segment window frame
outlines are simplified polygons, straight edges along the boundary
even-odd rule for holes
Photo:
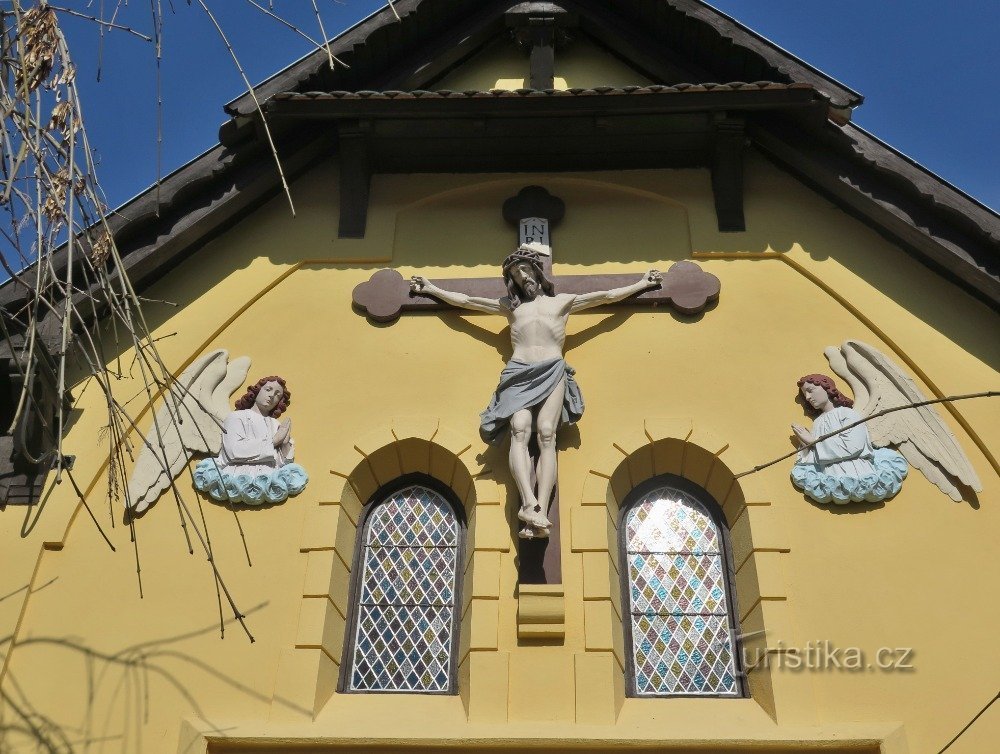
[[[376,490],[364,505],[356,529],[348,605],[345,627],[344,647],[340,668],[337,692],[347,694],[407,694],[424,696],[433,695],[453,696],[458,694],[458,664],[462,606],[463,566],[465,562],[467,531],[467,519],[465,510],[454,491],[446,484],[435,478],[423,473],[411,473],[400,476]],[[350,686],[357,632],[356,621],[358,617],[365,546],[364,542],[368,523],[373,512],[392,495],[411,486],[424,487],[441,496],[453,510],[458,524],[458,543],[456,550],[454,596],[448,686],[446,690],[351,689]]]
[[[674,474],[667,473],[658,475],[639,484],[630,491],[619,511],[617,520],[618,528],[619,582],[623,615],[621,616],[625,648],[626,698],[645,699],[694,698],[719,699],[737,699],[749,697],[743,661],[735,586],[736,582],[729,527],[718,503],[704,488],[685,478]],[[727,615],[730,631],[730,642],[733,655],[737,694],[709,693],[674,693],[640,694],[636,691],[635,679],[636,673],[633,643],[631,583],[629,578],[626,521],[627,514],[646,494],[660,487],[670,487],[693,497],[704,506],[717,529],[724,563],[724,583],[728,608]]]

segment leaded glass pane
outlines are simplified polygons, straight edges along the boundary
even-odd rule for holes
[[[642,613],[675,614],[696,613],[725,615],[727,611],[722,559],[720,555],[677,555],[646,553],[631,553],[629,557],[629,578],[631,590],[633,612]]]
[[[725,577],[725,562],[719,531],[704,505],[689,494],[664,486],[647,494],[628,510],[624,521],[635,690],[638,695],[735,695],[739,693]]]
[[[738,694],[728,616],[668,616],[632,614],[632,625],[636,693],[643,695],[660,695],[666,693],[732,695]]]
[[[711,517],[699,501],[681,491],[660,489],[648,494],[629,511],[626,524],[626,547],[628,551],[651,552],[719,553],[718,534]]]
[[[395,545],[456,546],[458,539],[458,525],[450,506],[440,495],[424,487],[414,486],[395,493],[371,514],[366,545],[374,544]]]
[[[364,577],[361,599],[362,604],[386,604],[409,605],[413,604],[450,605],[454,603],[453,595],[455,558],[453,548],[399,547],[368,547],[365,552]]]
[[[449,690],[454,637],[456,567],[460,537],[459,523],[451,506],[439,494],[420,486],[411,486],[395,493],[378,505],[367,518],[363,541],[362,568],[349,687],[359,691],[440,692]]]
[[[450,677],[451,640],[453,611],[452,607],[404,607],[375,605],[360,607],[351,686],[354,690],[387,691],[447,691]]]

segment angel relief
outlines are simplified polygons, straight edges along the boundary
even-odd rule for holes
[[[877,502],[893,497],[900,489],[908,469],[907,460],[899,453],[890,449],[873,447],[868,430],[863,423],[851,426],[863,418],[853,407],[853,401],[840,392],[829,375],[811,374],[799,379],[797,384],[806,404],[818,415],[810,432],[800,425],[792,424],[792,429],[799,441],[804,445],[791,472],[792,481],[811,498],[819,503]]]
[[[291,402],[291,393],[282,377],[270,376],[259,379],[235,404],[236,409],[225,417],[220,452],[216,458],[202,460],[195,468],[194,483],[196,488],[218,501],[240,502],[248,505],[275,504],[300,493],[308,483],[308,476],[301,466],[293,462],[294,450],[290,418],[279,423],[278,419]]]
[[[811,432],[798,424],[791,427],[802,447],[791,473],[792,482],[818,503],[876,502],[892,498],[900,489],[911,464],[955,501],[962,501],[959,483],[981,492],[981,484],[968,459],[936,411],[929,406],[904,408],[926,399],[909,376],[878,350],[862,342],[848,340],[840,348],[830,347],[824,352],[834,372],[848,383],[854,391],[855,401],[842,394],[830,376],[815,374],[803,376],[797,383],[806,405],[816,416]]]
[[[295,463],[290,421],[279,422],[278,418],[289,406],[291,394],[282,378],[267,377],[250,386],[231,411],[229,397],[245,380],[250,366],[250,358],[242,357],[229,361],[229,353],[221,348],[197,360],[177,379],[155,417],[137,459],[128,487],[127,507],[132,515],[140,514],[155,502],[197,454],[215,456],[201,461],[194,471],[195,487],[216,500],[251,505],[280,502],[302,491],[309,480],[305,470]]]

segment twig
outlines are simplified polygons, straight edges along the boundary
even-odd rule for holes
[[[151,0],[150,4],[155,40],[155,63],[156,69],[155,78],[156,100],[156,213],[158,217],[161,205],[160,195],[162,180],[162,145],[163,141],[162,130],[163,103],[162,96],[162,34],[163,30],[162,17],[162,9],[159,3]]]
[[[170,484],[179,508],[190,520],[194,531],[204,551],[221,590],[234,614],[234,618],[238,621],[251,642],[255,640],[244,620],[246,616],[238,608],[219,572],[215,560],[205,539],[198,527],[190,510],[182,498],[172,478]],[[125,413],[125,417],[129,422],[134,432],[140,432],[134,421]],[[155,453],[154,449],[147,438],[143,438],[143,441],[149,449]],[[157,426],[154,417],[154,427]],[[159,440],[162,448],[162,439]]]
[[[75,155],[75,138],[71,138],[69,154],[70,176],[67,191],[67,214],[69,229],[67,248],[67,277],[66,288],[72,289],[74,242],[76,237],[72,225],[74,202],[73,170]],[[57,390],[57,400],[61,403],[66,390],[65,370],[67,345],[69,340],[71,319],[72,295],[66,295],[66,312],[62,322],[61,346],[59,356]],[[60,408],[57,415],[56,458],[57,464],[55,482],[60,483],[64,465],[62,450],[62,443],[64,431],[64,411]],[[69,133],[73,137],[76,111],[71,108],[69,118]],[[93,519],[93,513],[88,510]]]
[[[66,473],[77,496],[80,502],[86,510],[94,524],[112,552],[116,552],[116,549],[99,524],[90,507],[86,501],[85,496],[73,476],[71,471],[67,467]]]
[[[872,420],[897,411],[916,408],[941,403],[947,403],[976,398],[1000,397],[1000,391],[984,391],[976,393],[959,395],[927,400],[888,408],[853,422],[821,436],[811,442],[804,444],[795,450],[771,461],[735,475],[736,479],[752,474],[772,466],[847,430]]]
[[[48,7],[55,11],[95,22],[106,28],[121,30],[137,36],[147,42],[153,42],[152,38],[130,27],[103,20],[97,17],[81,13],[71,9],[48,4]]]
[[[993,698],[989,700],[983,708],[960,730],[958,734],[949,741],[937,754],[943,754],[991,707],[995,702],[1000,701],[1000,693],[997,693]]]
[[[155,299],[139,296],[138,298],[140,302],[163,304],[169,306],[176,308],[180,306],[178,303],[172,301],[160,299]],[[163,337],[168,337],[166,336],[160,336]]]
[[[112,381],[122,378],[122,357],[132,348],[141,367],[141,379],[150,408],[174,380],[158,353],[136,293],[108,226],[106,200],[99,186],[66,39],[59,28],[56,11],[98,23],[102,54],[104,33],[111,29],[126,31],[156,44],[158,67],[162,48],[162,0],[150,0],[155,32],[153,39],[116,22],[123,0],[117,0],[110,22],[105,20],[103,0],[96,17],[42,3],[23,12],[20,1],[14,0],[12,13],[0,12],[0,115],[5,123],[0,135],[0,211],[11,220],[9,232],[0,228],[0,237],[12,250],[0,262],[10,275],[16,291],[25,290],[24,302],[3,312],[2,337],[10,349],[22,381],[14,424],[29,422],[39,425],[44,442],[40,461],[55,455],[60,474],[65,472],[78,500],[110,548],[115,549],[95,516],[85,491],[68,468],[62,468],[63,430],[68,422],[63,397],[73,381],[66,360],[72,357],[97,384],[107,408],[107,496],[111,526],[115,521],[115,504],[128,497],[126,456],[133,459],[132,433],[140,434],[133,418],[115,398]],[[218,569],[203,507],[199,498],[200,524],[172,481],[180,522],[191,553],[195,536],[208,557],[220,607],[223,595],[252,642],[253,638]],[[190,401],[178,404],[184,387],[165,396],[169,409],[145,442],[162,468],[168,466],[162,447],[163,431],[183,421],[182,411],[190,409]],[[42,412],[38,399],[43,377],[56,386],[57,402],[53,412]],[[134,519],[129,518],[140,597],[143,592],[138,540]],[[159,78],[157,82],[158,184],[160,173],[162,99]],[[277,151],[265,120],[264,126],[277,162]],[[221,30],[205,3],[201,3],[221,35]],[[245,537],[237,516],[236,521],[249,560]],[[278,170],[287,194],[289,190],[279,161]],[[106,354],[106,340],[114,340],[113,353]],[[11,269],[19,258],[22,268]],[[0,675],[6,677],[6,661]]]
[[[284,25],[308,41],[318,49],[325,47],[331,59],[330,67],[333,68],[333,60],[345,68],[351,68],[336,56],[333,55],[328,43],[322,43],[318,42],[291,23],[253,0],[247,0],[248,3],[275,20]]]
[[[213,14],[203,0],[198,0],[199,4],[208,16],[212,22],[228,50],[254,102],[273,155],[282,185],[290,206],[291,212],[295,217],[295,209],[291,194],[269,126],[253,87],[240,63],[230,42]]]
[[[235,506],[230,505],[230,509],[231,509],[240,534],[248,564],[248,568],[253,566],[246,539],[243,528],[239,519]]]
[[[23,586],[7,594],[0,597],[0,602],[1,602],[18,594],[23,591],[30,591],[30,593],[36,593],[40,591],[55,582],[59,577],[57,576],[52,578],[44,584],[36,588],[29,588],[31,587],[30,583]]]
[[[328,42],[329,38],[326,34],[316,0],[312,0],[312,4],[314,11],[322,37],[324,40],[324,47],[328,55],[329,66],[332,71],[334,68],[334,59]]]

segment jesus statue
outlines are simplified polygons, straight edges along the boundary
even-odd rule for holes
[[[510,427],[509,466],[522,501],[517,516],[523,525],[518,535],[526,539],[548,537],[552,525],[547,516],[557,477],[556,433],[560,423],[575,423],[583,414],[584,402],[572,370],[563,358],[567,322],[571,313],[616,302],[659,285],[663,279],[657,270],[650,270],[634,284],[610,290],[578,294],[556,294],[553,282],[544,276],[542,254],[530,244],[524,244],[503,261],[502,271],[508,295],[498,300],[444,290],[419,275],[411,278],[411,292],[432,296],[455,307],[505,315],[509,321],[513,352],[512,357],[501,373],[499,384],[489,405],[481,415],[480,433],[484,440],[493,444],[501,443],[505,428]],[[539,454],[535,471],[536,485],[532,484],[532,460],[528,447],[531,434],[536,436]]]

